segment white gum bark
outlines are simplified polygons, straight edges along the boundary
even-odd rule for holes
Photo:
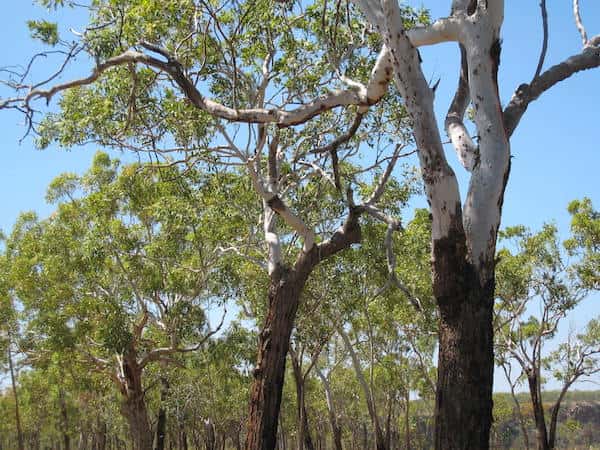
[[[278,186],[271,176],[269,185],[265,186],[264,182],[254,166],[254,160],[247,160],[246,165],[255,190],[259,194],[263,201],[264,211],[264,227],[265,239],[269,250],[268,267],[269,274],[273,273],[276,267],[281,261],[281,244],[279,236],[276,232],[275,217],[275,213],[280,216],[287,225],[291,228],[304,240],[303,247],[303,252],[308,253],[316,243],[316,236],[314,230],[308,227],[301,218],[290,210],[285,203],[278,195]]]
[[[467,24],[461,32],[461,40],[466,50],[469,73],[469,89],[475,112],[475,118],[479,139],[479,163],[473,170],[468,193],[464,207],[463,220],[471,261],[481,269],[480,278],[484,283],[492,267],[495,250],[496,235],[499,227],[503,195],[509,168],[510,150],[508,138],[505,130],[501,104],[498,93],[497,76],[500,53],[499,33],[503,20],[503,0],[491,0],[487,2],[479,1],[476,13],[469,17]]]
[[[369,11],[366,16],[377,18],[378,22],[373,24],[382,35],[386,46],[390,48],[391,62],[394,69],[395,80],[414,124],[414,136],[419,152],[419,156],[433,217],[433,227],[432,232],[434,240],[447,237],[456,222],[456,216],[461,214],[460,196],[455,175],[446,160],[433,107],[433,94],[420,68],[419,57],[409,35],[404,29],[397,0],[385,0],[381,3],[357,0],[358,6]],[[420,30],[415,35],[415,43],[432,43],[455,38],[455,34],[449,32],[445,25],[437,25],[428,31]]]
[[[452,16],[435,22],[431,26],[404,31],[399,8],[396,0],[355,0],[381,35],[389,48],[396,82],[414,123],[414,133],[433,219],[433,240],[448,237],[457,215],[461,217],[465,231],[470,260],[479,269],[481,282],[485,282],[492,264],[506,178],[508,172],[510,151],[499,98],[496,78],[500,47],[499,34],[503,20],[504,4],[502,0],[456,1],[452,2]],[[462,101],[454,111],[450,111],[446,125],[446,130],[462,164],[472,175],[466,202],[462,209],[456,178],[446,160],[433,107],[433,95],[422,73],[415,47],[439,43],[445,41],[457,41],[465,47],[468,67],[468,88]],[[473,104],[479,140],[477,145],[470,137],[463,123],[464,112],[470,98]]]

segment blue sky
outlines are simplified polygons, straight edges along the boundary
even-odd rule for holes
[[[600,164],[600,126],[597,121],[600,105],[600,69],[579,74],[553,88],[530,106],[512,140],[512,169],[505,198],[503,225],[525,224],[535,229],[547,221],[554,221],[566,237],[570,220],[565,207],[570,200],[587,196],[600,208],[600,184],[597,177]],[[91,146],[67,151],[52,147],[43,151],[35,150],[31,139],[18,143],[24,131],[21,115],[3,111],[0,115],[0,132],[3,137],[0,148],[4,163],[0,167],[0,192],[4,193],[0,208],[0,230],[9,231],[20,211],[33,209],[46,216],[52,209],[44,201],[46,187],[55,176],[66,171],[81,172],[87,168],[96,149]],[[530,81],[536,67],[541,43],[542,28],[537,0],[522,1],[509,0],[506,5],[501,64],[499,79],[502,100],[507,103],[518,84]],[[48,17],[48,13],[30,0],[11,0],[6,2],[0,35],[1,42],[6,43],[0,57],[0,66],[26,63],[30,55],[41,48],[29,39],[25,20]],[[421,50],[426,76],[433,80],[442,79],[436,94],[436,108],[442,119],[456,87],[459,60],[457,46],[448,44]],[[549,3],[549,47],[545,68],[581,50],[581,40],[574,23],[570,0]],[[570,326],[581,328],[590,317],[598,315],[600,296],[594,296],[583,303],[567,321],[561,330],[561,336],[565,336]],[[600,33],[600,1],[581,0],[583,18],[590,36]],[[68,9],[50,14],[50,19],[62,24],[65,31],[71,26],[76,29],[84,23],[85,17]],[[433,18],[448,15],[450,0],[407,2],[414,6],[427,6]],[[466,174],[460,167],[455,166],[464,193],[468,181]],[[455,165],[456,158],[448,147],[448,159]],[[0,87],[0,96],[7,94]],[[496,387],[503,390],[502,382]],[[50,61],[46,67],[54,67]]]

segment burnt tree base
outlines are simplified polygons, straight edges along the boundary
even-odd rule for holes
[[[436,450],[487,450],[489,446],[493,401],[492,396],[494,363],[493,340],[493,314],[495,279],[494,274],[494,261],[481,261],[477,267],[469,262],[465,236],[462,225],[461,215],[457,214],[448,237],[433,241],[433,291],[440,313],[439,336],[438,375],[436,393],[434,442]]]
[[[494,359],[493,346],[493,300],[494,282],[492,281],[481,287],[478,279],[467,265],[462,283],[462,288],[455,291],[452,296],[437,297],[440,310],[438,374],[435,417],[436,421],[435,438],[435,448],[439,450],[463,450],[488,449],[491,424],[493,402],[492,398]]]
[[[254,373],[254,382],[252,386],[246,450],[271,450],[275,448],[277,428],[284,378],[286,360],[291,333],[293,329],[301,292],[305,282],[298,279],[295,272],[280,266],[272,276],[268,292],[269,308],[263,329],[259,337],[259,350],[257,364]]]

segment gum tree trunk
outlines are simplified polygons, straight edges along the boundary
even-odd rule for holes
[[[271,277],[268,293],[269,310],[259,340],[259,350],[256,367],[254,371],[254,381],[251,394],[250,415],[248,423],[248,434],[246,444],[246,450],[271,450],[275,448],[277,428],[289,341],[294,323],[304,282],[298,278],[296,273],[280,265]]]
[[[324,375],[320,369],[316,366],[316,373],[323,383],[323,387],[325,392],[329,423],[330,423],[332,434],[332,442],[334,450],[342,450],[342,430],[338,423],[336,411],[332,393],[328,378]]]
[[[251,393],[250,408],[247,429],[246,450],[274,450],[276,446],[278,423],[288,347],[302,291],[312,271],[319,262],[350,246],[351,244],[360,242],[360,227],[358,221],[360,212],[352,209],[343,226],[332,235],[331,239],[312,247],[309,251],[300,254],[292,269],[278,263],[271,275],[268,291],[268,311],[259,340],[259,349]]]
[[[169,383],[165,376],[160,378],[161,383],[160,404],[157,421],[156,430],[156,450],[165,450],[166,425],[167,418],[166,416],[165,401],[166,403],[169,393]]]
[[[438,374],[435,415],[435,448],[440,449],[485,449],[489,447],[489,433],[492,421],[492,391],[494,362],[493,351],[493,328],[492,324],[494,280],[490,279],[482,287],[473,266],[465,260],[466,250],[463,233],[455,233],[456,238],[434,242],[434,293],[440,310]]]
[[[536,430],[536,434],[537,450],[548,450],[551,448],[548,444],[548,437],[540,388],[539,374],[535,368],[530,368],[527,372],[527,376],[534,415]]]
[[[63,441],[64,450],[70,450],[69,420],[67,407],[63,388],[62,390],[62,386],[59,386],[58,395],[59,393],[59,404],[61,420],[62,435]]]
[[[137,362],[134,354],[125,354],[122,367],[124,382],[121,389],[124,398],[121,406],[121,410],[128,423],[133,444],[133,450],[151,450],[153,442],[153,435],[148,416],[144,395],[144,391],[142,383],[142,370]]]

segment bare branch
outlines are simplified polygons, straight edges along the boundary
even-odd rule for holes
[[[541,0],[540,4],[543,26],[543,38],[542,47],[538,63],[535,74],[533,78],[535,80],[540,74],[543,67],[544,62],[547,50],[548,40],[548,18],[546,4],[546,0]],[[576,4],[578,0],[574,0]]]
[[[439,19],[432,24],[427,26],[417,26],[407,31],[407,34],[413,46],[417,47],[437,44],[444,42],[450,42],[459,40],[461,26],[464,25],[463,17],[457,15],[446,18]]]
[[[573,10],[576,26],[581,36],[582,40],[584,46],[586,46],[588,42],[588,37],[581,18],[579,3],[579,0],[573,0]]]
[[[187,77],[181,64],[163,48],[144,42],[141,46],[165,58],[165,61],[135,50],[129,50],[117,56],[110,58],[96,67],[89,76],[64,83],[58,84],[47,90],[33,89],[23,98],[12,98],[0,102],[0,109],[19,102],[23,103],[28,110],[31,102],[42,97],[48,103],[58,93],[73,88],[92,84],[105,72],[112,68],[133,63],[137,63],[158,69],[168,74],[180,88],[193,105],[212,115],[229,121],[253,123],[275,123],[282,128],[303,123],[325,111],[342,106],[357,105],[365,108],[379,101],[386,92],[391,75],[391,68],[382,68],[382,61],[380,57],[374,68],[369,83],[364,90],[350,89],[335,91],[290,111],[274,108],[267,108],[235,109],[223,105],[203,96],[191,80]],[[385,48],[379,56],[386,54]]]
[[[401,229],[401,223],[397,220],[391,220],[388,224],[386,235],[384,242],[386,253],[389,279],[392,284],[402,292],[403,292],[409,301],[418,312],[422,312],[423,310],[421,302],[398,278],[395,270],[396,268],[396,257],[393,248],[393,233],[396,231]]]
[[[349,141],[356,133],[362,121],[364,114],[359,112],[356,115],[353,122],[347,132],[337,138],[331,142],[323,146],[317,148],[310,151],[311,154],[319,154],[336,151],[339,147]]]
[[[479,162],[479,151],[477,146],[471,138],[464,124],[464,116],[470,100],[470,95],[468,77],[468,65],[466,51],[463,45],[460,45],[461,59],[461,68],[459,77],[459,81],[456,92],[445,119],[445,126],[447,134],[457,154],[459,161],[466,170],[470,172],[476,167]]]
[[[224,247],[218,246],[217,250],[220,255],[227,253],[233,253],[250,262],[256,265],[262,269],[267,269],[265,262],[256,258],[250,256],[243,252],[239,248],[232,246],[228,247]]]
[[[578,54],[572,56],[560,63],[551,67],[530,83],[519,86],[508,104],[504,110],[504,125],[506,130],[507,136],[511,136],[518,125],[529,104],[535,100],[552,87],[558,83],[570,77],[575,73],[600,66],[600,48],[596,46],[590,46],[588,45]],[[592,42],[600,41],[600,36],[596,36],[589,41]]]
[[[377,184],[376,188],[365,204],[370,206],[375,204],[379,201],[385,190],[385,187],[395,167],[396,163],[400,156],[400,152],[405,146],[398,144],[385,170]]]

